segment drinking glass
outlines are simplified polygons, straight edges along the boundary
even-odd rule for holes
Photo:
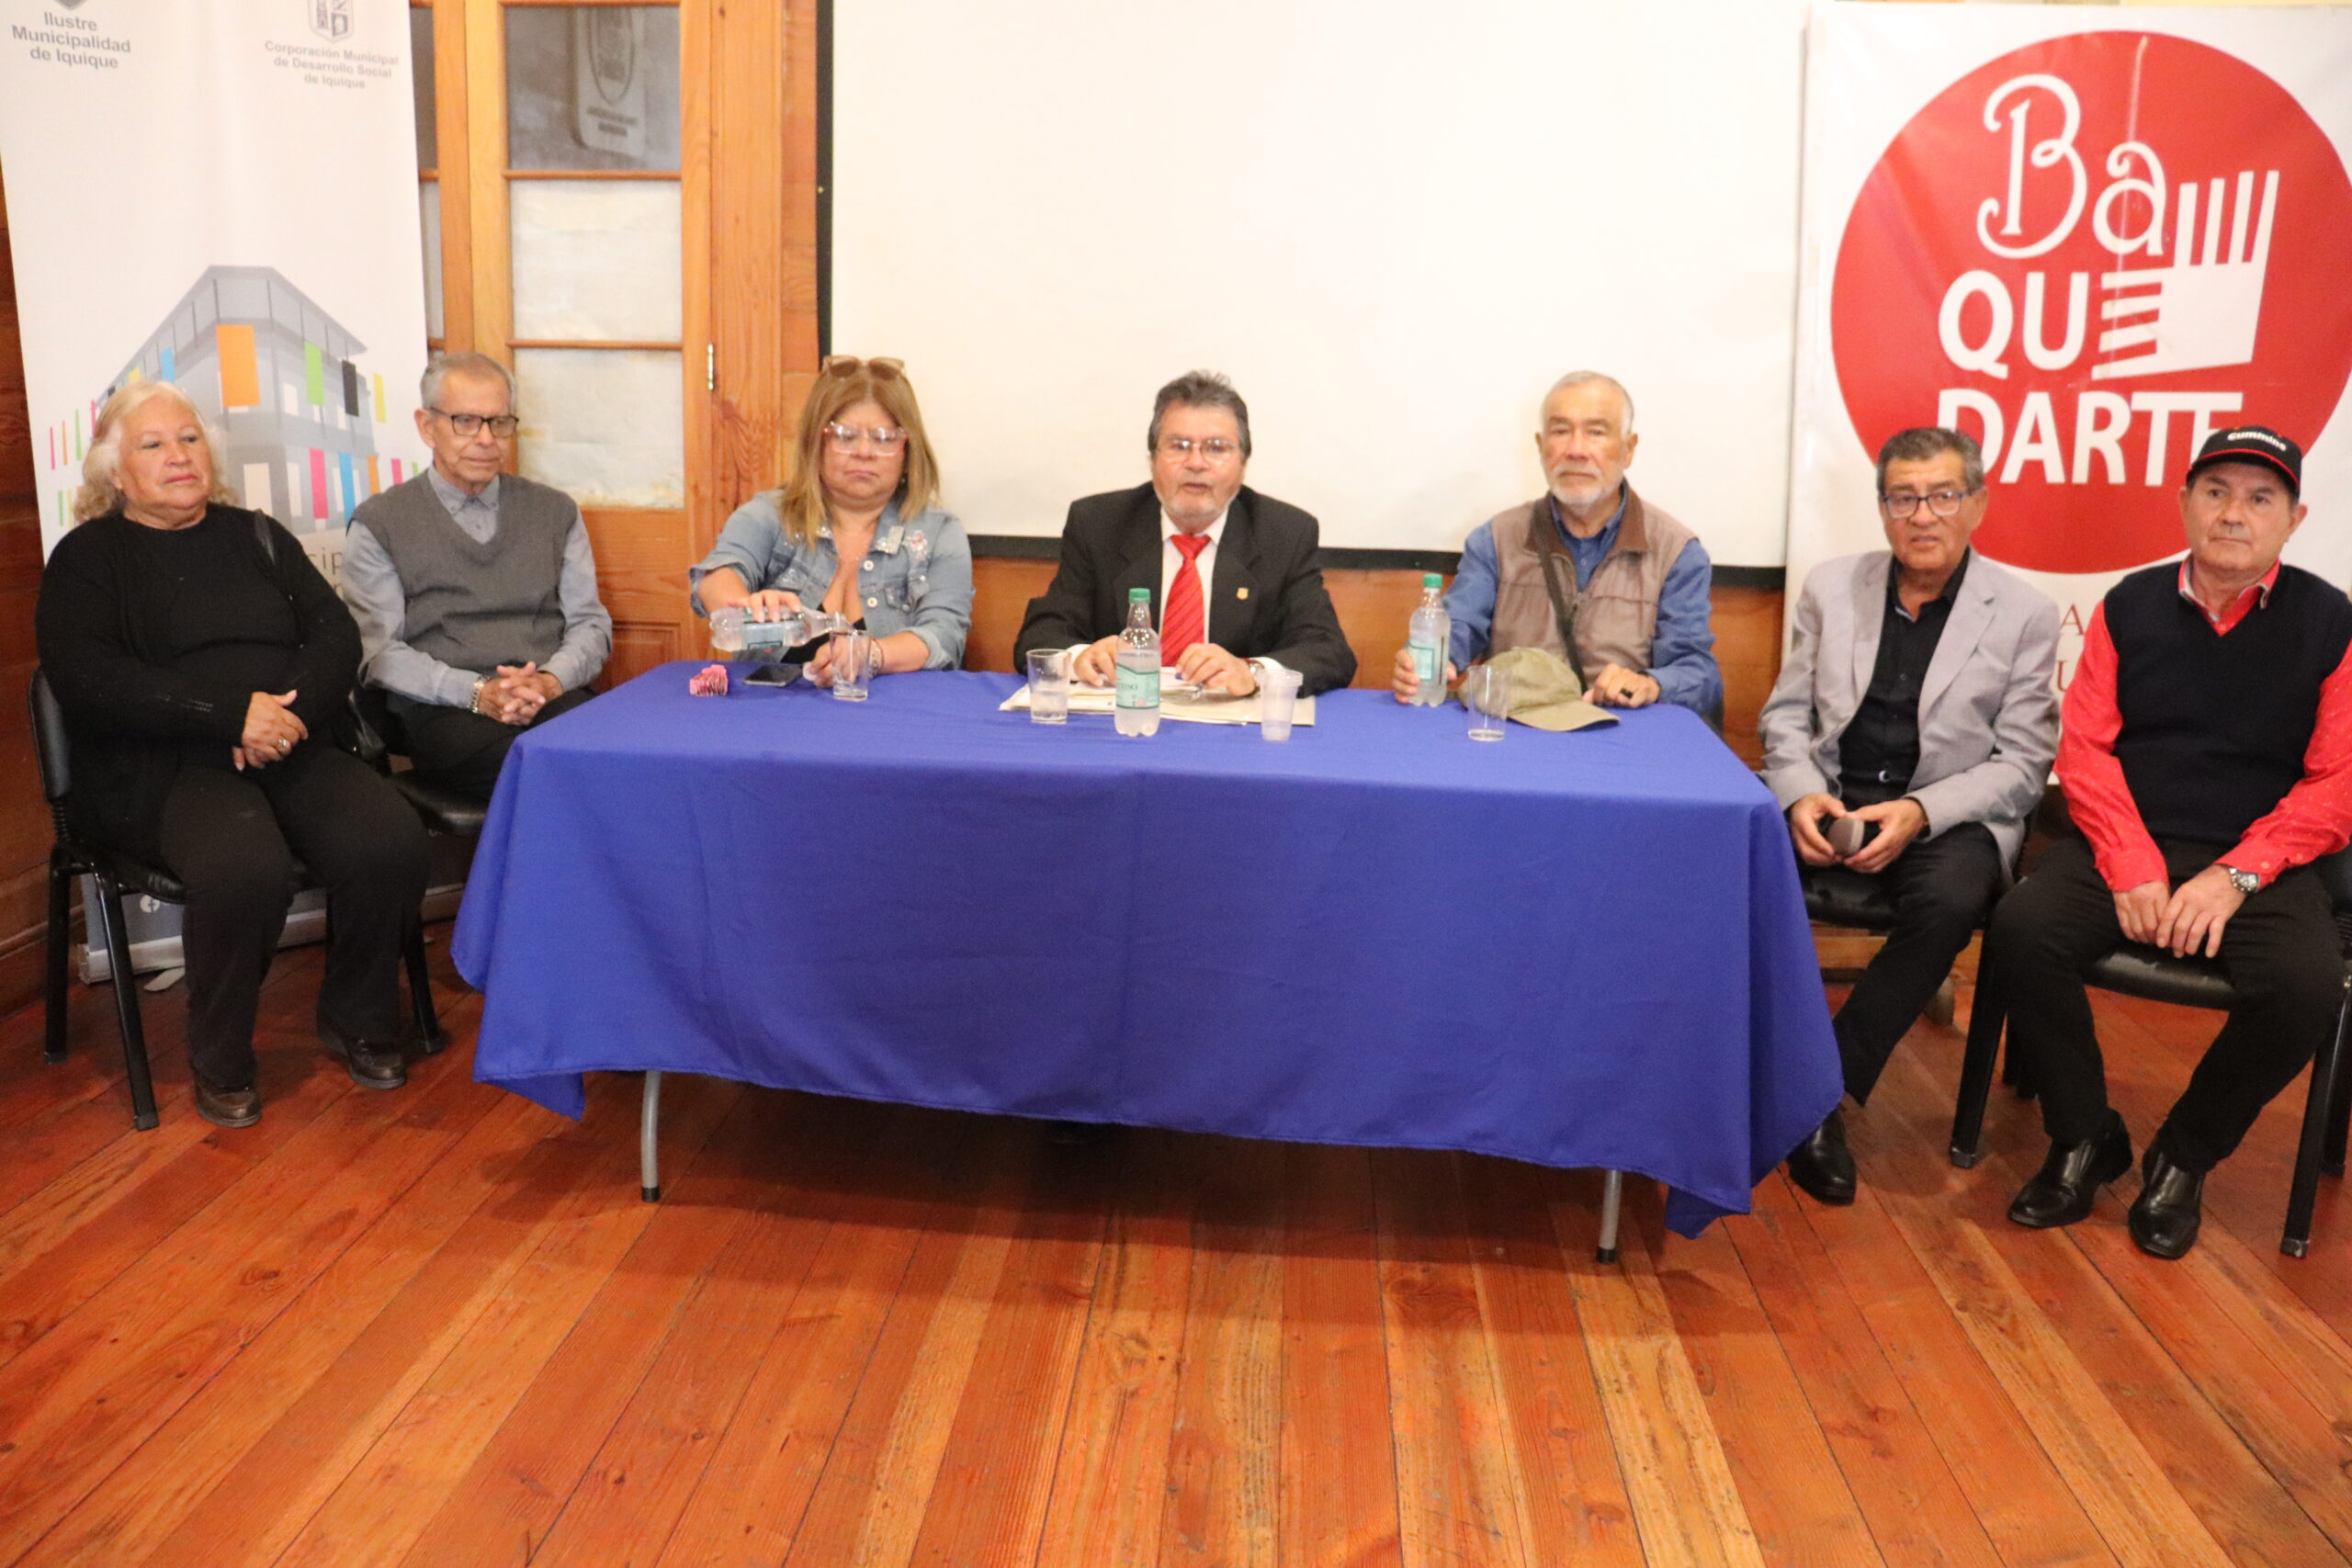
[[[1500,741],[1504,737],[1510,701],[1510,671],[1487,663],[1476,667],[1464,677],[1462,693],[1467,713],[1467,736],[1475,741]]]
[[[832,639],[831,692],[836,700],[861,702],[868,697],[874,640],[865,633],[853,629],[837,632]]]
[[[1031,721],[1037,724],[1061,725],[1067,722],[1069,691],[1069,655],[1065,649],[1032,649],[1026,655]]]
[[[1270,741],[1284,741],[1290,738],[1302,677],[1301,671],[1288,669],[1265,670],[1261,676],[1260,690],[1261,733],[1263,739]]]

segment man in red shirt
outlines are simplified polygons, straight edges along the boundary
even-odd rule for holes
[[[2080,835],[2056,844],[1997,909],[1988,939],[1988,968],[2007,1004],[2011,1043],[2040,1089],[2051,1152],[2008,1211],[2015,1223],[2036,1227],[2067,1224],[2088,1214],[2098,1189],[2132,1166],[2128,1132],[2107,1100],[2101,1058],[2080,969],[2127,941],[2219,959],[2240,999],[2147,1149],[2128,1228],[2142,1250],[2167,1259],[2184,1255],[2198,1235],[2203,1175],[2234,1150],[2265,1105],[2297,1077],[2335,1020],[2344,970],[2328,897],[2309,863],[2346,844],[2352,818],[2352,601],[2324,581],[2278,559],[2307,510],[2300,502],[2301,449],[2274,431],[2251,424],[2216,433],[2199,448],[2179,497],[2188,557],[2128,575],[2109,592],[2086,630],[2081,663],[2065,696],[2057,772]]]

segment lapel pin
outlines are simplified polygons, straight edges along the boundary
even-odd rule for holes
[[[1250,595],[1250,589],[1246,586],[1237,587],[1236,595],[1238,599],[1246,600]]]

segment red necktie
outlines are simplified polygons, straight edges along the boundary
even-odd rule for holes
[[[1204,592],[1196,563],[1199,554],[1211,542],[1208,534],[1173,536],[1172,542],[1185,558],[1177,569],[1169,590],[1161,626],[1162,664],[1173,667],[1186,650],[1204,638]]]

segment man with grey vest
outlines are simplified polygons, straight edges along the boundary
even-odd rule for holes
[[[1637,495],[1624,479],[1637,445],[1631,396],[1616,379],[1591,370],[1563,376],[1544,398],[1535,439],[1548,483],[1547,495],[1498,515],[1470,534],[1445,600],[1453,628],[1447,680],[1477,659],[1532,644],[1559,654],[1576,669],[1592,703],[1634,708],[1663,700],[1720,722],[1723,681],[1712,650],[1710,558],[1690,530]],[[1419,685],[1408,650],[1399,650],[1392,682],[1399,700],[1410,702]]]
[[[434,456],[430,469],[364,502],[352,514],[342,569],[343,590],[362,630],[367,680],[382,689],[419,773],[487,799],[515,735],[583,702],[610,649],[612,619],[599,600],[590,541],[577,505],[560,491],[503,471],[517,429],[512,377],[503,365],[484,355],[435,354],[423,376],[418,427]]]

